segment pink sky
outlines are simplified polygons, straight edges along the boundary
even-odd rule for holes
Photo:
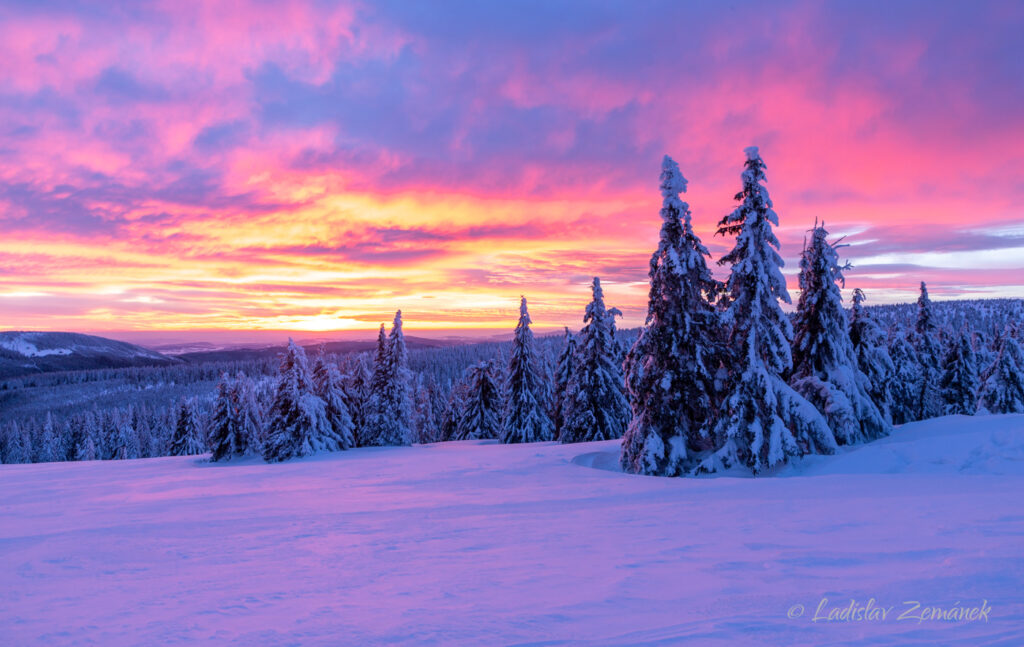
[[[647,265],[659,228],[657,178],[662,154],[673,155],[688,178],[695,225],[716,258],[732,243],[711,233],[738,189],[744,146],[759,145],[766,162],[792,289],[802,237],[817,217],[850,244],[848,286],[865,288],[871,304],[910,300],[923,279],[935,298],[1024,296],[1024,44],[1024,5],[1015,2],[823,3],[400,3],[153,2],[85,6],[59,2],[5,3],[0,17],[0,328],[92,331],[371,330],[401,307],[410,330],[512,328],[522,293],[539,328],[580,324],[591,276],[601,276],[608,302],[624,310],[626,326],[643,323]]]

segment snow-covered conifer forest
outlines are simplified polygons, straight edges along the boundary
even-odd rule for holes
[[[581,314],[579,330],[537,337],[524,296],[512,341],[407,349],[400,311],[389,328],[382,324],[375,351],[338,354],[290,343],[280,358],[193,363],[29,375],[0,382],[0,458],[5,463],[125,459],[207,453],[217,463],[256,455],[272,462],[363,446],[387,446],[491,438],[512,444],[557,440],[564,443],[624,438],[620,467],[630,473],[673,476],[731,471],[765,474],[797,456],[834,453],[841,446],[871,442],[890,433],[892,426],[948,414],[1024,413],[1024,301],[1005,299],[932,302],[923,282],[916,304],[870,305],[870,295],[856,288],[845,303],[842,288],[855,288],[855,272],[841,256],[847,247],[830,237],[825,223],[810,223],[799,269],[799,297],[794,303],[781,274],[783,264],[774,232],[780,221],[768,191],[767,168],[756,147],[747,148],[735,210],[721,220],[718,233],[734,243],[731,251],[715,260],[695,232],[689,207],[681,198],[688,184],[676,162],[666,155],[660,173],[662,229],[650,263],[650,304],[645,325],[638,330],[617,328],[618,309],[606,304],[599,276],[591,284],[592,301]],[[716,263],[724,272],[719,280],[711,272]]]

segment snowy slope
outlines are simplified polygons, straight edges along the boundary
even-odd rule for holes
[[[119,644],[318,645],[381,644],[696,644],[701,645],[1024,644],[1024,416],[937,419],[900,428],[891,439],[800,463],[776,478],[657,479],[586,467],[614,464],[615,442],[560,446],[463,443],[358,450],[283,464],[208,464],[189,457],[116,462],[0,466],[0,642],[18,645]],[[912,599],[943,607],[989,605],[989,620],[967,623],[896,620]],[[886,620],[829,623],[811,620],[824,597],[827,609],[848,606],[850,599],[895,607]]]
[[[176,361],[166,356],[132,344],[95,336],[64,332],[32,332],[9,331],[0,333],[0,378],[42,372],[100,368],[109,368],[142,365],[166,364]]]

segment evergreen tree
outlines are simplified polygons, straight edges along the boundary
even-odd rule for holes
[[[875,439],[888,434],[890,427],[868,393],[868,378],[859,370],[856,354],[849,335],[847,317],[843,309],[839,284],[846,285],[843,273],[847,266],[840,265],[836,246],[827,240],[828,233],[823,225],[814,227],[810,244],[803,249],[799,279],[801,292],[797,308],[794,341],[792,387],[816,407],[824,417],[839,444],[851,444]]]
[[[263,458],[268,462],[279,462],[293,458],[302,457],[325,451],[335,451],[341,449],[342,440],[335,432],[328,419],[325,402],[315,394],[304,350],[289,338],[288,346],[283,356],[274,401],[271,407],[268,432],[263,448]]]
[[[205,451],[193,402],[186,400],[182,400],[179,406],[176,425],[169,449],[171,456],[180,456],[201,454]]]
[[[592,300],[586,308],[583,328],[580,333],[581,343],[576,355],[576,365],[566,389],[564,407],[565,421],[558,440],[565,443],[607,440],[621,437],[630,421],[630,408],[625,396],[622,369],[617,357],[618,349],[614,337],[614,317],[622,314],[617,308],[606,308],[599,278],[594,276],[592,287]]]
[[[243,413],[240,398],[240,383],[228,379],[227,374],[223,374],[218,384],[210,431],[208,435],[211,453],[211,460],[216,461],[228,460],[233,457],[245,456],[250,453],[250,439],[247,432],[243,427]]]
[[[917,421],[921,374],[920,365],[916,351],[905,335],[895,331],[889,344],[889,354],[894,366],[894,370],[889,384],[891,413],[893,422],[897,425]]]
[[[631,408],[631,418],[623,439],[622,465],[626,472],[670,476],[681,475],[691,467],[700,452],[712,449],[710,431],[718,399],[715,386],[715,375],[720,360],[715,337],[718,326],[718,316],[711,302],[721,289],[707,266],[708,251],[693,230],[689,205],[680,199],[680,193],[686,191],[687,183],[675,161],[666,155],[661,163],[660,186],[663,202],[660,212],[662,223],[658,247],[651,257],[649,268],[650,289],[646,322],[624,361],[625,380]]]
[[[922,420],[942,415],[943,407],[940,382],[942,354],[939,338],[926,285],[922,280],[920,287],[920,295],[918,301],[918,315],[915,327],[914,346],[920,366],[920,370],[916,400],[916,419]]]
[[[940,384],[945,407],[943,412],[947,415],[975,415],[978,392],[978,369],[971,337],[966,328],[962,328],[958,336],[952,340],[943,361],[943,373]]]
[[[882,414],[885,421],[892,423],[890,383],[896,368],[890,356],[884,335],[876,323],[864,310],[862,303],[867,299],[860,288],[854,290],[852,307],[850,317],[850,339],[857,357],[857,365],[867,378],[867,392]]]
[[[735,197],[742,205],[721,220],[719,234],[738,234],[735,247],[719,262],[733,265],[727,283],[728,303],[721,320],[729,330],[731,346],[739,351],[730,378],[730,392],[715,428],[716,451],[699,465],[702,471],[714,471],[722,467],[742,465],[755,473],[786,462],[789,457],[810,453],[835,453],[836,441],[826,422],[814,406],[790,387],[781,376],[792,369],[791,341],[793,336],[792,326],[778,302],[791,302],[781,271],[784,262],[778,253],[779,243],[771,227],[778,224],[778,218],[763,182],[765,165],[755,147],[746,148],[747,160],[743,174],[743,190]]]
[[[38,462],[52,462],[61,460],[59,446],[59,441],[54,421],[50,412],[47,412],[42,432],[41,441],[39,445],[39,451]]]
[[[574,371],[577,346],[575,337],[571,333],[568,327],[565,327],[565,334],[562,349],[557,359],[554,377],[554,386],[552,414],[552,420],[556,435],[561,435],[561,431],[564,425],[564,412],[567,389]]]
[[[464,412],[469,391],[468,374],[468,369],[467,374],[451,388],[445,407],[439,432],[442,441],[456,440],[458,434],[457,430]]]
[[[75,449],[74,461],[92,461],[97,459],[96,448],[91,435],[87,434],[82,434],[81,438]]]
[[[327,362],[322,348],[313,367],[312,379],[314,392],[325,404],[325,412],[333,434],[332,443],[336,442],[338,449],[346,450],[355,446],[354,429],[348,407],[345,401],[341,376],[336,365]]]
[[[423,444],[437,442],[440,438],[433,410],[433,388],[425,382],[422,375],[417,375],[415,394],[413,409],[413,418],[412,423],[414,435],[418,442]]]
[[[995,363],[985,371],[985,379],[980,389],[979,408],[993,414],[1010,413],[1024,413],[1024,355],[1018,342],[1009,330],[1001,337]]]
[[[370,412],[369,405],[373,374],[368,354],[362,352],[350,363],[350,370],[346,377],[345,397],[353,424],[354,439],[358,447],[366,444],[364,439]],[[386,339],[378,339],[378,344],[380,349],[386,348]]]
[[[502,402],[496,367],[490,362],[483,362],[469,368],[467,372],[469,387],[456,428],[451,440],[498,439],[501,424],[500,417]]]
[[[22,464],[31,462],[31,443],[28,435],[22,431],[16,421],[12,421],[7,429],[7,438],[4,462],[8,464]]]
[[[546,412],[546,404],[549,398],[546,376],[542,373],[535,349],[526,299],[521,297],[520,316],[516,329],[509,360],[505,389],[506,399],[502,423],[501,440],[505,443],[522,443],[552,440],[554,431],[553,424]]]
[[[385,340],[383,324],[380,330],[378,349],[370,391],[369,413],[365,437],[361,439],[365,445],[386,446],[407,445],[411,443],[411,426],[412,410],[410,393],[410,374],[408,368],[408,354],[404,339],[400,309],[396,314],[391,332]]]
[[[239,434],[240,438],[244,439],[247,454],[262,454],[262,449],[265,439],[265,416],[263,408],[257,394],[257,389],[253,380],[240,371],[233,382],[234,391],[233,396],[237,406]]]

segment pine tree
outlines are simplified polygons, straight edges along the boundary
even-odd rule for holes
[[[644,327],[624,359],[625,380],[631,408],[631,418],[623,439],[622,466],[627,472],[674,477],[688,471],[699,453],[712,448],[710,430],[718,399],[715,386],[715,375],[719,361],[715,336],[718,326],[718,316],[712,304],[721,287],[707,266],[708,251],[693,230],[689,205],[679,198],[688,185],[676,162],[666,155],[663,160],[660,177],[662,227],[658,247],[651,257],[649,268],[650,285],[648,311]]]
[[[501,440],[505,443],[522,443],[552,440],[554,431],[553,424],[546,412],[546,404],[549,398],[546,376],[542,373],[534,345],[526,299],[522,296],[519,317],[512,346],[504,392],[506,397],[502,422]]]
[[[313,367],[312,379],[314,393],[325,403],[325,412],[333,434],[330,443],[332,447],[336,444],[336,449],[346,450],[355,446],[354,428],[348,407],[345,401],[341,376],[336,365],[327,362],[322,348]]]
[[[20,428],[16,421],[12,421],[7,429],[7,438],[4,462],[8,464],[22,464],[31,462],[31,444],[29,436]]]
[[[962,328],[958,336],[952,340],[944,359],[942,376],[940,386],[944,404],[944,414],[949,415],[974,415],[977,409],[978,381],[978,368],[971,337],[966,328]]]
[[[1001,337],[995,362],[985,372],[985,379],[980,389],[979,408],[993,414],[1012,413],[1024,413],[1024,355],[1019,344],[1008,329]]]
[[[882,414],[886,422],[892,423],[890,383],[896,369],[890,356],[884,335],[876,323],[864,310],[862,304],[867,299],[860,288],[854,290],[852,307],[850,315],[850,339],[857,357],[857,365],[867,378],[867,392]]]
[[[50,412],[47,412],[43,427],[39,451],[38,462],[52,462],[61,460],[59,448],[59,441],[54,421]]]
[[[622,370],[616,356],[618,350],[614,337],[614,317],[622,314],[617,308],[606,308],[599,278],[594,276],[592,287],[592,300],[586,308],[583,328],[580,333],[580,346],[576,354],[576,365],[566,389],[564,407],[565,421],[558,440],[565,443],[607,440],[621,437],[630,421],[630,408],[625,396]]]
[[[194,405],[190,400],[182,400],[179,406],[176,425],[169,449],[170,455],[175,456],[180,456],[202,454],[205,450],[202,441]]]
[[[262,449],[265,439],[265,416],[256,391],[256,386],[252,380],[240,371],[233,382],[233,398],[236,404],[238,414],[238,437],[245,442],[245,454],[262,454]]]
[[[836,245],[828,242],[826,228],[822,225],[814,228],[810,244],[805,246],[802,256],[799,280],[801,290],[796,316],[791,384],[796,391],[814,405],[824,417],[839,444],[852,444],[876,439],[889,433],[890,427],[868,393],[868,378],[859,370],[856,354],[849,335],[847,317],[844,310],[839,285],[845,285],[843,272],[847,267],[840,264]]]
[[[916,400],[916,419],[922,420],[942,415],[943,406],[940,383],[942,354],[939,338],[926,285],[922,280],[920,287],[920,295],[918,301],[918,316],[915,325],[914,345],[920,367],[920,375]]]
[[[241,400],[241,385],[238,380],[231,380],[224,374],[217,386],[217,393],[208,437],[211,450],[211,460],[216,461],[228,460],[233,457],[247,456],[251,451],[249,431],[243,427],[243,419],[246,414],[243,410],[243,404]]]
[[[278,462],[294,458],[307,456],[326,451],[335,451],[341,448],[341,439],[334,431],[327,417],[326,406],[323,400],[315,394],[304,350],[289,338],[288,346],[283,356],[274,401],[270,411],[268,432],[263,448],[263,458],[268,462]]]
[[[469,387],[456,428],[451,440],[497,439],[501,429],[500,417],[502,405],[501,392],[497,377],[497,369],[492,362],[482,362],[467,369],[467,379]]]
[[[462,417],[464,413],[469,390],[468,375],[467,369],[467,375],[451,387],[445,407],[439,432],[442,441],[455,440],[458,435],[457,431]]]
[[[83,434],[79,442],[76,446],[74,460],[77,461],[93,461],[97,459],[96,447],[90,434]]]
[[[747,160],[743,174],[743,190],[735,197],[742,205],[721,220],[719,234],[738,234],[735,248],[719,261],[733,265],[727,284],[728,300],[721,322],[729,329],[731,346],[738,350],[730,381],[730,391],[715,429],[716,451],[699,465],[702,471],[713,471],[741,464],[755,473],[786,462],[790,457],[811,453],[832,454],[836,449],[836,441],[826,422],[814,406],[790,387],[781,376],[792,369],[791,342],[793,335],[792,327],[778,302],[791,302],[781,271],[784,262],[778,253],[779,243],[772,229],[778,219],[763,182],[765,165],[755,147],[746,148]]]
[[[380,329],[377,354],[371,383],[369,409],[365,437],[360,437],[363,444],[374,446],[388,446],[407,445],[411,443],[411,426],[412,410],[410,393],[410,374],[408,368],[408,354],[404,339],[400,309],[396,314],[390,334],[385,338],[383,324]]]
[[[416,442],[425,444],[439,441],[439,434],[433,410],[433,388],[425,382],[422,375],[417,375],[413,412],[412,426]]]
[[[561,431],[564,425],[564,411],[567,388],[574,371],[577,346],[575,337],[571,333],[568,327],[565,327],[565,335],[561,351],[557,358],[554,379],[554,391],[553,395],[552,420],[556,435],[561,435]]]
[[[920,364],[916,351],[905,335],[899,332],[893,332],[888,351],[894,366],[894,371],[889,382],[890,402],[892,419],[895,424],[903,424],[918,420],[918,398],[920,390],[921,373]]]

